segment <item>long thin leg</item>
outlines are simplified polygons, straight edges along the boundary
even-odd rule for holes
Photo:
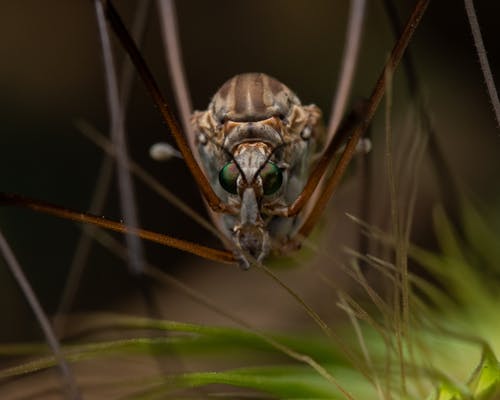
[[[150,189],[198,224],[226,244],[225,238],[210,222],[191,208],[182,200],[155,178],[151,175],[135,161],[131,160],[127,167],[133,175]],[[116,157],[116,150],[108,139],[94,127],[85,121],[77,121],[76,125],[80,132],[97,146],[103,150],[111,158]],[[91,209],[90,213],[95,213],[99,214],[101,212],[95,212]]]
[[[352,125],[352,120],[340,127],[341,118],[344,113],[353,79],[359,51],[361,40],[366,3],[364,0],[351,0],[350,5],[349,18],[344,49],[343,61],[340,74],[338,80],[338,86],[332,104],[330,115],[330,119],[326,134],[325,150],[310,176],[309,180],[301,193],[292,205],[282,210],[280,215],[291,217],[299,213],[311,198],[323,176],[331,164],[331,160],[340,149],[345,139],[345,134],[348,133]]]
[[[216,237],[224,244],[226,248],[231,248],[232,242],[207,220],[188,206],[172,192],[149,174],[138,164],[132,160],[127,166],[132,174],[162,198],[176,207],[187,216],[211,233]],[[77,125],[82,133],[96,145],[105,151],[109,155],[115,157],[115,150],[111,144],[103,135],[90,125],[81,121]]]
[[[86,213],[71,210],[59,206],[25,197],[16,194],[0,192],[0,205],[7,205],[28,208],[35,211],[78,222],[92,224],[110,230],[126,234],[132,234],[138,236],[143,239],[163,245],[181,250],[207,259],[224,263],[235,264],[236,260],[233,254],[228,251],[215,249],[171,237],[170,236],[138,228],[133,228],[112,220]]]
[[[106,16],[117,36],[133,62],[147,89],[159,111],[163,119],[167,124],[186,163],[192,175],[206,199],[209,205],[214,211],[235,214],[237,210],[221,201],[214,191],[195,159],[183,134],[178,123],[170,109],[159,88],[137,47],[129,34],[111,2],[106,0]]]
[[[62,316],[66,314],[70,309],[79,286],[80,279],[82,275],[89,256],[93,241],[92,234],[92,230],[97,228],[89,226],[83,229],[75,249],[68,276],[65,283],[63,292],[56,313],[59,317],[54,320],[54,330],[61,336],[63,332],[64,320]],[[96,184],[89,209],[92,214],[101,214],[111,183],[113,175],[113,157],[107,153],[103,158],[99,173],[96,179]],[[131,97],[130,95],[134,81],[135,71],[133,66],[127,58],[123,63],[120,79],[120,104],[125,115]],[[143,1],[138,3],[132,28],[132,35],[140,44],[144,35],[149,12],[151,8],[151,1]]]
[[[272,212],[276,215],[291,217],[299,213],[310,199],[331,163],[334,156],[341,147],[346,136],[350,134],[349,140],[332,174],[329,178],[320,196],[314,209],[308,217],[300,231],[301,235],[307,235],[315,224],[344,173],[355,151],[357,143],[373,118],[385,90],[386,77],[389,72],[394,70],[398,64],[430,0],[419,0],[402,34],[396,43],[386,64],[366,105],[366,109],[361,112],[362,116],[352,131],[352,121],[335,135],[313,170],[303,190],[291,205]]]
[[[368,101],[364,116],[355,128],[332,174],[327,181],[321,193],[315,206],[310,213],[299,230],[295,240],[299,240],[309,234],[321,215],[327,203],[343,176],[347,166],[352,158],[358,142],[361,136],[366,130],[371,122],[386,89],[386,80],[393,72],[398,65],[428,5],[429,0],[419,0],[414,9],[400,37],[396,43],[386,64],[383,69]]]
[[[165,51],[166,62],[168,66],[170,74],[170,79],[181,118],[181,122],[188,139],[188,142],[193,152],[195,147],[194,137],[190,121],[193,110],[183,63],[177,26],[177,20],[174,0],[157,0],[157,5],[159,13]],[[196,159],[196,152],[194,154]]]
[[[358,57],[364,23],[363,23],[366,5],[366,0],[351,0],[348,24],[346,32],[346,36],[341,72],[338,79],[338,83],[336,92],[330,113],[330,119],[326,135],[326,143],[328,144],[332,140],[338,129],[343,115],[344,115],[346,106],[353,80]]]
[[[111,122],[110,131],[113,142],[117,150],[117,170],[120,205],[125,220],[130,227],[135,228],[139,226],[138,219],[138,215],[136,206],[134,185],[128,170],[126,166],[129,162],[126,140],[124,111],[120,99],[117,77],[111,43],[105,19],[103,5],[100,0],[95,0],[95,5],[102,50],[106,81],[108,106],[110,114]],[[139,237],[132,235],[125,235],[129,255],[128,265],[131,272],[138,275],[142,273],[144,262],[144,250]]]
[[[131,161],[128,155],[125,130],[125,112],[131,88],[131,83],[135,73],[128,59],[125,60],[125,68],[123,76],[123,86],[119,88],[113,57],[113,51],[110,45],[110,40],[101,0],[95,0],[97,14],[107,81],[107,92],[112,123],[111,136],[116,153],[117,169],[121,208],[128,225],[135,229],[139,226],[133,181],[128,167]],[[126,234],[127,260],[130,272],[135,275],[136,284],[145,303],[147,315],[151,318],[162,318],[158,305],[155,301],[152,289],[152,282],[144,273],[146,262],[143,246],[139,236]],[[139,5],[135,25],[139,25],[138,30],[142,27],[144,32],[150,1],[142,0]],[[154,358],[161,373],[166,373],[164,362],[156,354]],[[126,91],[120,98],[119,90]],[[138,36],[142,36],[141,32],[134,37],[135,41]]]
[[[93,243],[92,232],[97,229],[95,226],[90,225],[84,226],[74,252],[73,257],[60,299],[56,313],[55,311],[56,318],[53,319],[54,329],[59,337],[64,337],[65,318],[66,314],[70,311],[79,288],[80,282],[84,272]],[[114,167],[114,161],[111,156],[107,155],[102,161],[93,196],[90,207],[91,214],[101,214],[108,192],[107,190],[112,180]]]
[[[318,185],[326,172],[331,165],[335,155],[339,153],[354,128],[363,114],[363,110],[354,110],[349,116],[334,136],[326,149],[315,166],[307,182],[302,191],[291,205],[277,210],[273,210],[273,214],[288,217],[294,216],[300,212],[307,203],[316,190]]]
[[[76,400],[81,398],[79,390],[76,385],[74,377],[68,364],[61,351],[60,345],[47,317],[40,304],[37,297],[25,276],[20,265],[5,238],[2,232],[0,232],[0,250],[17,283],[20,287],[34,314],[45,336],[47,342],[53,354],[61,373],[66,391],[67,398]]]
[[[493,109],[497,123],[497,126],[500,126],[500,102],[488,59],[486,50],[484,45],[480,28],[474,5],[474,0],[464,0],[464,3],[475,46],[487,89]]]
[[[331,164],[333,158],[339,151],[353,125],[353,119],[349,120],[341,126],[340,122],[345,109],[355,71],[361,40],[366,3],[364,0],[351,0],[348,24],[344,49],[343,61],[338,81],[338,87],[331,105],[330,118],[326,134],[326,148],[311,174],[309,179],[302,192],[291,205],[278,211],[274,210],[276,214],[288,217],[292,217],[300,212],[314,194],[319,183]]]

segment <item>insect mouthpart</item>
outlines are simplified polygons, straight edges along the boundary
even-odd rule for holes
[[[219,172],[219,182],[223,189],[229,193],[236,196],[234,200],[239,204],[240,212],[239,219],[236,218],[232,231],[233,239],[236,246],[236,256],[240,261],[240,266],[244,269],[248,269],[253,263],[262,261],[268,254],[270,250],[270,241],[269,234],[266,228],[261,211],[262,202],[267,202],[270,196],[278,193],[284,181],[282,169],[269,159],[273,151],[265,143],[257,142],[255,143],[244,143],[237,147],[233,160],[229,161]]]
[[[240,223],[235,225],[233,229],[235,238],[235,242],[241,253],[236,255],[240,261],[241,268],[248,269],[255,261],[260,262],[266,257],[270,249],[270,241],[268,232],[264,228],[264,223],[261,216],[256,193],[253,188],[247,187],[244,191],[241,199],[240,218]]]
[[[241,251],[241,253],[237,255],[241,268],[245,270],[249,269],[251,265],[256,262],[260,262],[268,255],[270,247],[269,244],[269,235],[263,228],[253,225],[247,224],[245,225],[235,227],[235,236],[237,245]]]

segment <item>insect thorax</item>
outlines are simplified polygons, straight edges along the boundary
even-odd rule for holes
[[[268,243],[261,244],[266,255],[270,249],[277,250],[293,233],[299,219],[273,216],[273,210],[290,205],[300,193],[309,175],[311,163],[319,149],[323,135],[320,109],[314,105],[303,106],[298,98],[289,88],[273,78],[261,73],[249,73],[235,76],[222,85],[213,98],[206,111],[194,113],[192,120],[199,154],[202,166],[212,186],[222,201],[242,211],[237,215],[223,215],[214,217],[214,222],[231,238],[242,225],[248,224],[263,230],[269,235]],[[250,187],[255,194],[254,206],[246,207],[242,198],[253,197],[243,192]],[[255,258],[264,256],[260,252]]]

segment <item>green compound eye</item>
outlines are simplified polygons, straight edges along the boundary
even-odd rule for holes
[[[283,177],[281,169],[277,167],[273,162],[268,162],[261,171],[260,174],[263,184],[263,189],[264,195],[271,195],[278,191],[281,186],[283,181]]]
[[[228,192],[232,194],[237,194],[237,180],[240,173],[235,163],[233,161],[228,163],[220,170],[219,175],[219,181],[222,187]]]

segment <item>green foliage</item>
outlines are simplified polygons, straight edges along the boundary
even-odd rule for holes
[[[437,253],[414,247],[409,248],[409,257],[432,274],[433,282],[410,275],[413,292],[409,302],[410,316],[409,325],[405,326],[397,312],[391,312],[383,299],[371,295],[378,307],[363,307],[353,299],[339,294],[343,307],[351,317],[352,326],[347,324],[342,332],[337,332],[348,345],[347,351],[327,336],[287,334],[266,334],[247,328],[219,327],[114,315],[93,315],[84,326],[88,330],[104,332],[110,329],[133,335],[125,339],[66,344],[64,348],[65,357],[73,365],[90,362],[105,365],[109,359],[168,359],[173,356],[188,361],[192,366],[188,373],[178,368],[140,378],[125,377],[107,384],[127,388],[125,398],[138,399],[179,398],[203,387],[203,394],[230,395],[232,389],[250,396],[266,395],[275,398],[375,399],[492,400],[500,397],[500,320],[498,316],[499,294],[497,277],[500,257],[497,237],[470,205],[464,208],[464,224],[462,234],[457,233],[443,211],[437,208],[434,215],[435,231],[441,248]],[[0,371],[0,379],[19,377],[27,379],[56,365],[54,357],[46,355],[47,347],[37,344],[11,344],[0,346],[0,354],[7,356],[33,356],[31,360]]]

